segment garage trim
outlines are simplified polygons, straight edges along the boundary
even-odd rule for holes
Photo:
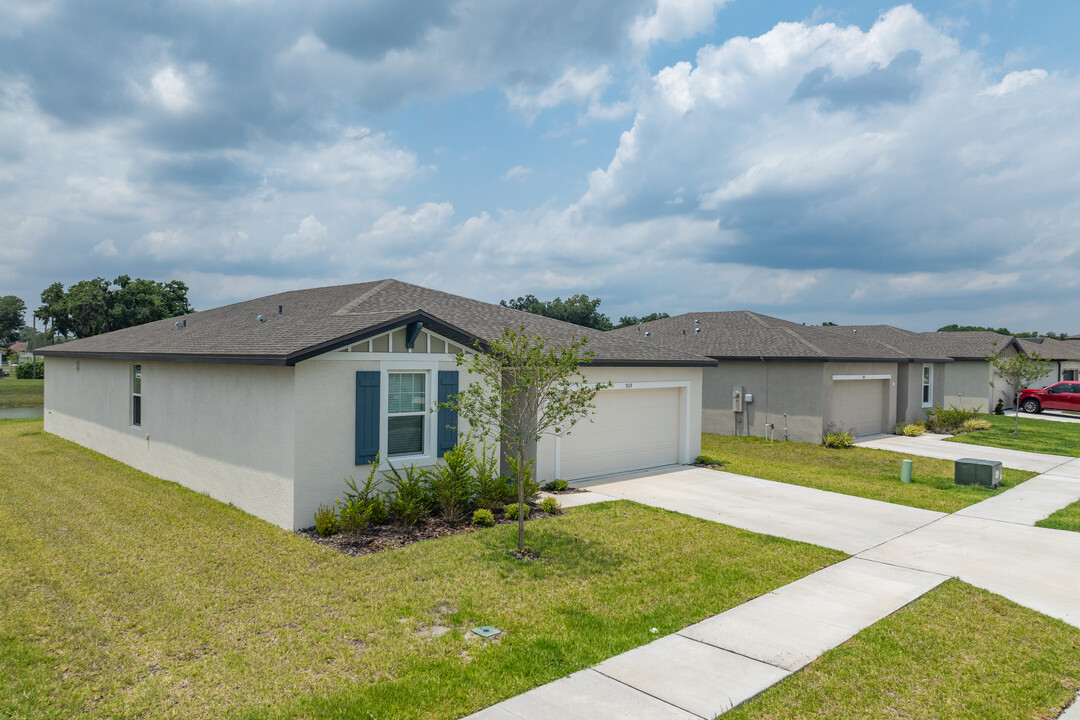
[[[860,380],[892,380],[892,374],[870,374],[868,375],[833,375],[832,380],[837,381]]]
[[[680,451],[679,463],[689,464],[691,460],[690,455],[690,439],[688,431],[691,425],[689,395],[691,388],[691,381],[626,381],[613,382],[611,387],[604,390],[602,392],[673,388],[683,390],[680,394],[680,409],[681,419],[679,432],[681,436],[679,441]],[[561,435],[555,435],[554,451],[555,455],[555,477],[562,477],[562,468]]]

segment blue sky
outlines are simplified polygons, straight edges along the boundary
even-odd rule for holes
[[[49,283],[121,275],[185,280],[198,310],[285,289],[393,277],[489,301],[531,293],[543,298],[580,292],[601,298],[608,315],[751,309],[801,322],[890,323],[921,331],[952,322],[1080,333],[1080,50],[1072,35],[1080,22],[1080,3],[958,0],[906,5],[730,0],[418,0],[408,3],[333,1],[268,6],[246,0],[139,3],[0,0],[0,294],[18,294],[33,308]]]

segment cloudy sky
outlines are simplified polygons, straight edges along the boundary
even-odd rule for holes
[[[1080,333],[1080,45],[1080,4],[1072,0],[942,0],[876,8],[854,0],[620,0],[334,0],[272,4],[243,0],[0,0],[0,294],[18,294],[33,308],[49,282],[126,275],[187,281],[198,310],[286,289],[393,277],[489,301],[532,293],[544,299],[582,292],[601,299],[608,315],[749,308],[800,322],[887,322],[922,331],[952,322]]]

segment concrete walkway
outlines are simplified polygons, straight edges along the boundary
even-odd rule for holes
[[[1080,628],[1080,593],[1076,593],[1076,570],[1080,568],[1080,534],[1032,527],[1034,522],[1080,497],[1080,460],[1038,455],[1028,458],[1010,456],[1010,462],[1054,470],[952,515],[948,515],[699,468],[669,468],[645,474],[607,478],[589,484],[591,492],[569,497],[590,501],[624,498],[752,530],[840,549],[855,556],[707,620],[472,715],[474,720],[532,720],[713,718],[766,689],[856,633],[901,608],[950,577],[956,577]],[[930,440],[916,447],[984,448]],[[922,438],[905,438],[905,451],[914,454],[909,441]],[[956,457],[983,457],[970,452]]]
[[[950,436],[927,433],[918,437],[911,437],[891,435],[878,436],[856,443],[857,446],[943,459],[954,460],[964,458],[970,458],[1001,461],[1004,467],[1042,473],[1046,473],[1071,460],[1065,456],[1032,453],[1008,449],[950,442],[943,442]]]

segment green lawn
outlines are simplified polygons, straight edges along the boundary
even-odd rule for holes
[[[1013,435],[1014,419],[1013,415],[1001,416],[991,415],[979,415],[992,423],[991,429],[958,435],[947,440],[951,442],[982,445],[1039,453],[1080,457],[1080,424],[1043,420],[1021,414],[1019,420],[1019,435]]]
[[[702,434],[702,454],[724,463],[724,471],[931,510],[953,512],[1001,492],[979,487],[954,485],[954,462],[866,448],[828,449],[816,444],[787,442],[766,444],[763,439]],[[1035,473],[1004,469],[1001,491],[1033,477]],[[913,483],[900,483],[901,461],[905,459],[913,460]]]
[[[526,540],[543,558],[525,564],[508,557],[517,528],[503,526],[357,558],[343,556],[211,499],[152,477],[45,433],[40,420],[0,422],[0,717],[67,718],[218,718],[223,717],[456,718],[598,662],[734,606],[843,558],[843,553],[761,535],[626,502],[578,508],[561,517],[529,523]],[[506,632],[497,642],[466,639],[460,629],[492,624]],[[432,624],[452,628],[445,636],[429,637]]]
[[[43,406],[44,380],[19,380],[12,375],[0,379],[0,408],[15,408]]]
[[[1069,505],[1055,512],[1046,518],[1035,523],[1035,526],[1069,531],[1080,532],[1080,501]]]
[[[950,580],[911,604],[865,630],[800,671],[724,716],[723,720],[795,720],[829,718],[933,718],[937,720],[1014,720],[1018,718],[1053,718],[1072,701],[1080,684],[1080,630],[957,580]]]

